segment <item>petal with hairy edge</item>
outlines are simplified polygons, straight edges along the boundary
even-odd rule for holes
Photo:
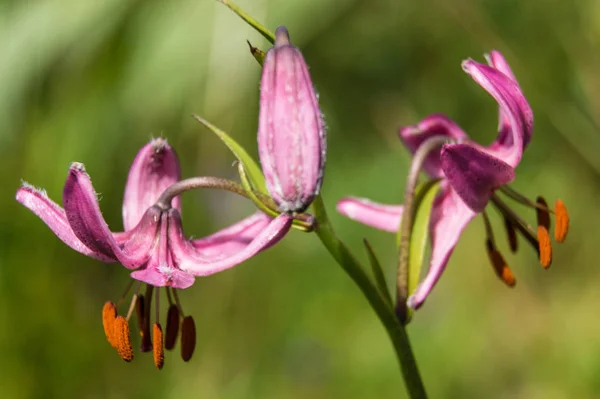
[[[515,76],[506,60],[499,51],[494,50],[489,53],[491,54],[486,54],[485,57],[489,65],[501,72],[508,77],[521,89]],[[499,114],[499,133],[496,141],[497,145],[509,146],[512,145],[512,139],[510,122],[509,118],[500,107]],[[523,148],[526,148],[531,138],[532,133],[532,129],[527,129],[527,126],[533,127],[533,122],[531,121],[528,126],[527,122],[523,137]],[[523,107],[522,112],[525,115],[532,115],[532,112],[527,101],[525,101],[519,104]],[[521,96],[524,97],[521,90]]]
[[[423,303],[439,279],[445,268],[463,230],[476,214],[468,207],[451,187],[446,187],[436,199],[433,206],[430,224],[430,232],[432,243],[432,251],[429,269],[426,276],[408,300],[408,306],[415,309],[419,308]]]
[[[135,271],[131,273],[131,277],[156,287],[161,287],[166,286],[178,289],[184,289],[189,287],[193,284],[195,280],[193,276],[176,268],[169,250],[168,231],[168,224],[169,220],[167,213],[163,213],[161,217],[160,232],[157,249],[153,253],[144,269]]]
[[[116,259],[127,268],[133,269],[142,266],[148,259],[156,240],[156,232],[160,218],[160,209],[153,207],[148,210],[138,225],[131,231],[117,236],[120,242],[118,242],[110,231],[101,213],[95,191],[83,165],[79,163],[73,163],[69,170],[69,174],[63,192],[63,201],[66,217],[75,235],[90,249]]]
[[[115,262],[116,259],[101,252],[92,250],[81,242],[74,233],[67,219],[63,209],[49,198],[44,190],[39,190],[24,182],[22,187],[18,190],[16,196],[16,200],[30,210],[42,220],[54,233],[63,242],[73,249],[85,255],[106,262]]]
[[[252,215],[236,223],[209,236],[195,240],[191,240],[192,245],[204,256],[208,258],[233,255],[241,250],[246,246],[264,229],[271,223],[272,218],[261,212],[257,212]]]
[[[154,205],[164,190],[180,179],[180,165],[176,154],[164,138],[156,138],[144,146],[138,153],[131,166],[125,189],[123,205],[123,222],[125,231],[131,230],[137,225],[148,208]],[[175,197],[171,205],[180,211],[180,197]]]
[[[499,187],[512,181],[515,175],[514,169],[505,162],[486,153],[468,144],[449,144],[442,146],[441,157],[442,167],[449,183],[466,204],[475,212],[483,211],[493,191]]]
[[[377,203],[364,198],[351,197],[347,197],[337,202],[337,211],[343,215],[351,219],[366,225],[383,231],[394,232],[398,231],[402,215],[403,207],[400,205],[390,205]]]
[[[501,133],[493,144],[487,147],[479,147],[484,151],[502,160],[511,166],[516,167],[521,159],[524,148],[530,137],[533,127],[533,114],[530,107],[517,84],[511,78],[499,71],[489,66],[471,60],[467,60],[462,63],[463,69],[496,100],[509,125],[510,139],[506,137],[507,133]]]
[[[442,114],[434,114],[425,118],[415,125],[404,127],[399,130],[399,137],[404,144],[413,155],[424,141],[435,136],[446,136],[453,140],[460,141],[468,138],[465,132],[449,118]],[[443,173],[439,158],[440,154],[439,149],[431,152],[425,159],[423,167],[426,172],[433,178],[443,178]]]
[[[187,272],[195,276],[203,276],[213,274],[232,267],[248,259],[282,239],[289,230],[291,226],[293,219],[285,214],[282,214],[271,220],[268,226],[260,231],[249,244],[245,246],[240,250],[234,253],[211,254],[211,256],[206,256],[203,250],[197,250],[190,241],[185,238],[179,214],[176,210],[172,209],[169,212],[169,243],[173,260],[180,270]]]

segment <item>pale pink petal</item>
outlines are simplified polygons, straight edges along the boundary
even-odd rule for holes
[[[66,217],[74,233],[86,246],[92,250],[113,258],[117,258],[122,265],[128,268],[134,269],[144,264],[150,256],[150,252],[156,241],[156,232],[160,218],[160,209],[153,207],[148,210],[138,225],[131,231],[126,234],[117,236],[121,239],[128,238],[125,242],[118,243],[110,231],[101,213],[95,191],[83,165],[78,163],[73,163],[69,170],[69,174],[63,192],[63,201]]]
[[[205,251],[196,249],[189,240],[185,238],[179,214],[176,210],[172,209],[168,211],[169,213],[169,243],[173,260],[180,270],[191,274],[195,276],[203,276],[213,274],[237,265],[257,254],[262,250],[269,247],[282,239],[289,230],[292,223],[292,218],[284,214],[278,216],[270,222],[268,226],[258,233],[251,242],[235,253],[227,252],[221,254],[217,253],[211,253],[209,257]]]
[[[520,161],[523,151],[531,136],[533,128],[533,113],[527,101],[523,95],[517,83],[510,77],[492,67],[469,60],[465,60],[462,65],[464,70],[494,98],[498,103],[505,122],[501,121],[502,129],[494,143],[487,147],[480,147],[481,149],[502,160],[511,166],[516,167]]]
[[[432,114],[415,125],[404,127],[399,130],[399,136],[401,140],[410,152],[414,154],[424,141],[436,136],[446,136],[450,139],[461,141],[468,138],[465,132],[449,118],[442,114]],[[440,163],[440,150],[434,150],[425,159],[423,167],[430,177],[435,178],[442,178],[443,174]]]
[[[161,287],[166,286],[178,289],[184,289],[189,287],[193,284],[195,280],[193,276],[176,268],[173,262],[171,254],[169,250],[168,231],[168,227],[169,219],[166,213],[162,213],[160,225],[160,232],[158,246],[143,269],[132,272],[131,277],[156,287]]]
[[[464,202],[475,212],[483,211],[495,189],[514,180],[515,173],[513,168],[505,162],[467,144],[451,144],[443,146],[441,154],[442,167],[445,173],[447,180]]]
[[[125,231],[131,230],[137,225],[148,208],[154,205],[164,190],[180,179],[180,171],[179,162],[176,154],[164,138],[158,138],[145,145],[138,153],[131,166],[125,189],[123,205],[123,222]],[[180,197],[175,197],[172,202],[172,206],[180,210]]]
[[[226,255],[224,256],[232,255],[240,251],[246,246],[264,229],[271,223],[272,219],[262,212],[257,212],[252,215],[230,226],[204,238],[190,241],[192,244],[200,253],[209,258]]]
[[[71,248],[87,256],[106,262],[114,262],[117,260],[112,257],[108,256],[101,252],[92,250],[81,242],[74,233],[67,219],[63,209],[49,198],[44,190],[39,190],[28,184],[24,183],[22,187],[17,191],[16,200],[29,209],[36,215],[53,231],[56,236]]]
[[[347,197],[337,202],[337,211],[343,215],[351,219],[377,229],[394,233],[398,231],[402,215],[403,206],[399,205],[389,205],[377,203],[364,198],[351,197]]]
[[[408,298],[408,306],[415,309],[421,306],[439,279],[446,266],[462,232],[467,225],[474,217],[477,214],[471,210],[454,191],[451,187],[446,187],[435,200],[432,211],[430,225],[430,231],[432,243],[432,251],[429,269],[425,277],[412,295]]]

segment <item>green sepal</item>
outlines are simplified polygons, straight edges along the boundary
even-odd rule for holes
[[[391,307],[393,303],[393,300],[390,292],[386,282],[385,276],[380,263],[377,258],[370,244],[366,238],[363,238],[363,243],[365,247],[375,280],[377,287],[382,295]]]
[[[412,295],[415,291],[418,285],[422,268],[425,261],[425,255],[427,247],[429,232],[429,224],[433,203],[440,188],[441,180],[437,179],[420,184],[416,189],[415,192],[413,221],[409,239],[408,252],[408,296]],[[410,321],[414,311],[408,307],[406,317],[406,324]]]
[[[257,207],[260,210],[266,214],[274,218],[280,214],[274,201],[268,195],[256,192],[249,179],[244,166],[239,161],[238,166],[238,171],[242,185],[247,192],[248,196]],[[303,232],[310,232],[314,230],[314,219],[312,216],[305,214],[294,215],[292,223],[292,227]]]
[[[248,44],[252,55],[262,68],[266,54],[264,51],[256,47],[252,46],[252,45],[248,40],[247,42]]]
[[[259,192],[266,193],[267,191],[265,179],[260,168],[254,159],[247,153],[245,149],[226,133],[202,118],[194,114],[193,117],[218,137],[231,151],[243,166],[254,189]]]

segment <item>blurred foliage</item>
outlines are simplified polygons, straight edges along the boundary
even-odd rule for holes
[[[237,268],[199,280],[181,295],[185,310],[196,317],[199,344],[191,363],[183,363],[176,352],[167,354],[165,370],[155,371],[150,355],[137,353],[133,364],[124,364],[106,342],[100,321],[104,300],[117,300],[129,278],[125,268],[93,261],[67,248],[37,218],[13,200],[21,178],[47,189],[50,196],[59,202],[69,162],[83,161],[102,197],[102,209],[109,224],[118,230],[123,187],[129,166],[137,150],[151,137],[165,136],[179,152],[185,177],[199,174],[235,177],[229,150],[189,116],[196,112],[228,132],[255,154],[259,71],[245,41],[266,50],[267,42],[223,6],[211,0],[2,1],[0,7],[0,153],[2,190],[0,223],[0,391],[5,398],[323,398],[406,397],[388,338],[365,300],[312,235],[293,232],[282,243]],[[554,0],[422,0],[239,0],[239,5],[272,29],[284,23],[308,61],[329,128],[329,150],[324,195],[340,234],[364,261],[360,239],[368,237],[392,281],[394,273],[394,236],[368,229],[334,214],[335,200],[351,193],[380,201],[400,202],[409,156],[396,137],[397,128],[436,112],[446,113],[484,144],[495,138],[497,111],[494,101],[461,70],[460,61],[468,57],[483,61],[483,53],[495,48],[505,53],[534,109],[536,124],[534,138],[519,168],[515,188],[533,197],[541,193],[551,202],[561,197],[571,210],[572,228],[566,243],[555,248],[553,267],[544,272],[528,247],[512,257],[505,242],[500,244],[519,281],[512,291],[497,280],[485,254],[483,223],[472,223],[457,248],[448,269],[425,306],[417,312],[409,330],[430,397],[572,398],[597,396],[600,391],[600,336],[597,250],[600,183],[600,134],[600,3],[592,0],[569,2]],[[184,196],[187,234],[205,235],[251,212],[252,204],[224,193],[196,192]],[[491,213],[499,236],[502,221]],[[533,212],[522,213],[533,222]]]

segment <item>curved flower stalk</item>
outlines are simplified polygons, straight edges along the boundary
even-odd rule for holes
[[[431,179],[441,179],[441,190],[434,202],[429,226],[432,249],[429,270],[424,279],[408,299],[408,306],[415,309],[421,306],[443,272],[463,230],[478,213],[484,213],[487,234],[486,245],[490,259],[498,276],[508,285],[514,285],[516,280],[497,248],[485,210],[490,199],[505,219],[509,234],[516,237],[516,231],[520,232],[534,247],[539,254],[542,266],[549,267],[551,260],[551,247],[548,233],[550,213],[555,213],[557,218],[556,239],[560,242],[565,239],[568,217],[564,205],[559,199],[554,210],[550,209],[542,198],[533,202],[506,185],[514,180],[516,167],[520,161],[524,150],[530,142],[533,129],[533,113],[502,53],[493,50],[487,58],[488,66],[469,59],[462,63],[463,69],[499,103],[499,128],[496,140],[490,146],[483,146],[472,141],[465,132],[448,117],[438,114],[432,115],[413,126],[402,128],[398,136],[413,154],[426,142],[435,137],[447,137],[447,143],[431,151],[423,163],[423,169]],[[362,198],[347,197],[338,202],[337,208],[339,212],[350,218],[378,229],[393,232],[398,231],[403,212],[403,206],[379,204]],[[496,195],[497,190],[538,211],[538,228],[536,232]]]
[[[17,191],[16,199],[42,219],[63,242],[80,253],[105,262],[118,262],[128,269],[133,270],[130,277],[149,286],[144,301],[139,293],[140,283],[125,321],[129,319],[134,308],[141,306],[141,334],[149,339],[149,319],[153,288],[165,287],[171,307],[184,317],[177,296],[176,289],[185,289],[192,285],[196,276],[205,276],[233,267],[279,241],[289,230],[291,221],[283,217],[273,219],[260,212],[210,236],[194,240],[186,238],[181,221],[179,193],[185,190],[172,192],[169,188],[177,186],[180,175],[179,162],[173,149],[162,139],[155,139],[141,149],[132,164],[125,189],[123,207],[124,232],[111,232],[101,214],[96,193],[82,163],[73,163],[70,168],[63,192],[64,209],[50,199],[43,190],[39,190],[26,183]],[[107,337],[125,360],[132,360],[127,323],[117,319],[116,306],[107,302],[103,315]],[[183,341],[194,335],[182,330],[182,355],[186,361],[191,357],[190,346]],[[192,319],[183,317],[182,327],[194,328]],[[155,354],[156,367],[161,368],[164,358]],[[153,345],[143,340],[142,351],[150,350]],[[162,350],[162,338],[154,343],[155,350]],[[155,331],[162,336],[157,313]],[[159,296],[156,294],[157,312]]]

